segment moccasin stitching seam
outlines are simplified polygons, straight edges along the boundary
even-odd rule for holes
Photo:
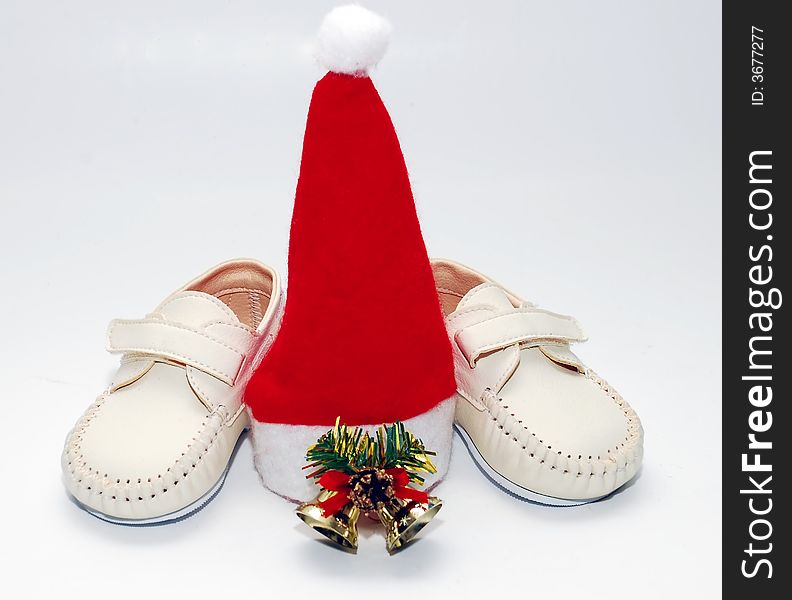
[[[182,477],[175,476],[172,482],[165,481],[161,483],[166,486],[161,492],[146,493],[146,497],[140,496],[140,491],[130,479],[123,483],[123,479],[106,474],[100,477],[100,471],[92,469],[82,458],[81,449],[82,434],[87,430],[88,425],[97,414],[109,395],[105,393],[99,397],[80,419],[70,435],[66,450],[67,466],[74,467],[69,470],[75,482],[81,487],[96,493],[102,494],[106,491],[112,491],[116,493],[112,499],[116,502],[130,500],[128,492],[134,492],[132,496],[138,493],[138,499],[149,500],[162,493],[171,485],[177,485],[180,480],[185,478],[196,469],[198,464],[210,451],[218,437],[223,424],[222,416],[215,412],[208,416],[207,420],[217,421],[211,424],[204,422],[192,442],[203,441],[204,451],[194,452],[195,444],[188,444],[188,452],[183,453],[181,457],[163,473],[159,473],[147,478],[146,483],[151,483],[153,491],[154,481],[160,481],[167,478],[167,474],[182,473]],[[135,482],[140,486],[144,481],[140,478]],[[93,489],[96,485],[101,485],[101,490]]]
[[[544,450],[544,454],[553,450],[542,442],[536,442],[541,451],[529,452],[526,446],[512,435],[515,427],[528,431],[527,427],[523,426],[515,417],[508,413],[502,404],[502,399],[496,396],[491,390],[487,390],[481,399],[490,400],[484,402],[487,411],[496,423],[503,416],[504,424],[498,426],[504,430],[504,435],[512,436],[512,441],[522,446],[522,450],[529,453],[530,458],[539,461],[541,466],[547,470],[556,470],[555,466],[547,467],[545,461],[535,456]],[[615,401],[620,408],[627,408],[623,412],[627,418],[628,424],[625,439],[626,444],[622,443],[620,450],[618,444],[616,449],[619,454],[624,454],[624,450],[628,448],[634,451],[640,448],[638,441],[640,437],[640,422],[636,414],[617,392],[591,370],[587,370],[585,376],[593,381]],[[616,455],[608,455],[612,457],[610,461],[598,459],[597,463],[602,466],[603,472],[599,474],[594,473],[593,469],[589,476],[603,478],[609,474],[627,471],[632,463],[639,461],[640,456],[636,456],[635,460],[628,462],[625,458],[624,466],[608,471],[607,467],[608,463],[618,463]],[[582,476],[587,469],[582,469],[582,459],[567,458],[576,462],[578,467],[576,477]],[[494,401],[498,403],[496,409],[502,414],[496,414],[490,404]],[[561,455],[574,456],[573,452],[555,451]],[[510,426],[508,433],[506,429],[507,422]],[[567,467],[566,472],[570,471]]]

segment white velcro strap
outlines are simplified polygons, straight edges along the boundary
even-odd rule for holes
[[[456,332],[454,340],[472,368],[480,357],[490,352],[503,349],[516,344],[527,346],[537,346],[543,343],[568,343],[585,341],[586,338],[577,320],[572,317],[557,314],[532,307],[523,309],[518,309],[491,317],[485,320],[468,326]]]
[[[233,385],[243,362],[247,348],[236,347],[225,341],[221,341],[193,328],[157,319],[142,319],[138,320],[112,320],[107,333],[107,351],[114,353],[138,353],[162,357],[186,364],[215,377],[229,385]]]

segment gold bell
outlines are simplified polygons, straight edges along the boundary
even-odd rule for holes
[[[357,523],[360,513],[359,509],[350,502],[341,510],[331,515],[326,515],[319,504],[332,496],[337,492],[323,490],[314,501],[300,505],[296,510],[297,516],[312,528],[327,538],[336,545],[343,549],[352,553],[356,553],[358,545]]]
[[[386,530],[386,546],[389,554],[393,554],[402,548],[411,540],[433,519],[442,506],[442,502],[439,498],[430,496],[426,503],[416,501],[393,498],[391,502],[378,509],[377,513]]]

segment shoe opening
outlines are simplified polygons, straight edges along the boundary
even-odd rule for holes
[[[222,264],[194,282],[189,289],[213,295],[226,304],[236,315],[240,322],[254,329],[258,327],[267,311],[271,300],[274,286],[274,274],[269,268],[259,262],[242,260]]]
[[[431,265],[443,312],[445,317],[454,312],[462,298],[473,288],[481,284],[489,281],[486,277],[460,264],[441,259],[432,259]]]

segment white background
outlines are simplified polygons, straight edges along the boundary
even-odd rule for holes
[[[59,458],[64,437],[79,415],[107,383],[116,360],[103,351],[104,326],[112,317],[141,317],[171,291],[223,258],[249,255],[285,270],[290,215],[307,107],[313,83],[323,74],[310,60],[309,42],[331,2],[71,1],[4,0],[0,5],[0,264],[2,327],[0,468],[0,582],[3,597],[163,598],[208,597],[420,597],[554,598],[711,597],[720,593],[720,4],[712,0],[513,2],[366,2],[392,19],[394,31],[389,53],[373,77],[401,135],[429,252],[468,263],[544,307],[578,316],[591,338],[578,352],[634,405],[646,428],[645,466],[636,483],[604,502],[575,509],[550,509],[521,502],[494,488],[476,469],[458,439],[448,480],[437,490],[446,506],[416,545],[389,558],[379,529],[365,529],[357,557],[331,550],[295,518],[292,506],[262,488],[252,467],[249,440],[242,445],[221,495],[198,515],[176,525],[140,529],[111,526],[71,505],[61,485]]]

